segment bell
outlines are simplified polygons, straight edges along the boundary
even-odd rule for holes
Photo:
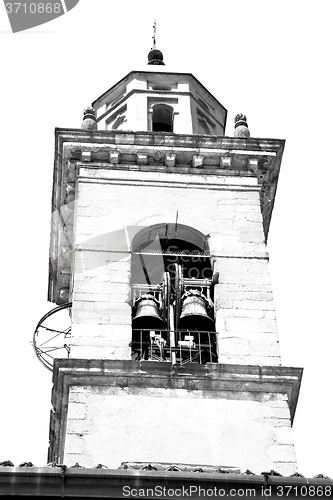
[[[159,307],[159,303],[155,297],[149,294],[145,294],[138,298],[136,302],[136,314],[133,320],[132,325],[134,329],[154,330],[163,328],[163,321],[158,312]]]
[[[185,293],[183,297],[182,311],[180,317],[179,328],[184,329],[202,331],[214,331],[214,321],[208,316],[206,307],[208,302],[205,296],[196,290],[191,290]]]

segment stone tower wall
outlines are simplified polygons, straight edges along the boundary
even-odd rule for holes
[[[302,370],[281,366],[278,339],[265,241],[268,232],[283,149],[283,141],[276,140],[160,133],[88,130],[62,130],[57,133],[53,209],[59,212],[66,206],[71,215],[66,219],[58,216],[52,228],[53,259],[50,271],[49,299],[59,304],[65,291],[72,304],[72,333],[70,359],[54,361],[53,410],[51,416],[49,461],[72,464],[77,462],[89,468],[103,462],[109,467],[119,467],[121,461],[175,462],[231,466],[258,473],[272,468],[283,474],[293,474],[297,466],[291,431],[291,425],[296,406]],[[218,341],[218,363],[189,363],[184,365],[131,359],[132,319],[130,297],[132,239],[142,228],[176,223],[201,233],[208,244],[214,276],[214,308]]]
[[[152,361],[144,361],[70,360],[70,364],[59,360],[54,376],[54,419],[52,424],[50,460],[55,460],[69,465],[77,463],[85,467],[95,467],[99,462],[111,468],[118,468],[122,462],[131,461],[145,462],[190,463],[249,469],[255,473],[273,469],[287,475],[294,473],[296,468],[296,459],[291,430],[291,421],[295,408],[299,369],[276,367],[247,367],[243,365],[228,365],[212,364],[207,367],[194,363],[190,368]]]
[[[139,227],[174,222],[178,210],[178,222],[196,229],[209,236],[208,240],[215,272],[219,273],[219,282],[215,286],[215,306],[216,324],[219,341],[219,361],[231,363],[279,365],[280,358],[272,294],[260,207],[259,190],[256,177],[211,176],[116,170],[95,166],[93,168],[85,166],[80,167],[75,230],[76,234],[71,357],[80,358],[130,359],[131,324],[130,289],[130,259],[128,235],[123,231],[126,226]]]

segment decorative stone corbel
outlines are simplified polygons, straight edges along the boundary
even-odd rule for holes
[[[203,168],[203,164],[204,156],[202,155],[193,155],[192,160],[192,167],[197,168]]]
[[[148,156],[147,154],[137,153],[137,164],[140,165],[146,165],[148,162]]]
[[[110,151],[109,156],[109,160],[111,164],[117,164],[119,163],[120,153],[116,151]]]
[[[84,162],[90,162],[91,160],[91,151],[82,151],[81,154],[81,160]]]
[[[258,159],[256,158],[248,158],[248,169],[252,172],[256,174],[258,173]]]
[[[177,155],[173,153],[171,154],[166,154],[165,157],[165,166],[168,167],[175,167],[176,156]]]
[[[231,168],[231,164],[232,160],[231,156],[221,156],[220,159],[220,168],[225,169],[229,169]]]

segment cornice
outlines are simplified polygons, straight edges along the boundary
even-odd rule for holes
[[[211,98],[213,98],[216,103],[220,106],[227,112],[226,108],[221,104],[219,100],[215,98],[213,94],[191,73],[184,73],[164,71],[155,71],[137,70],[133,70],[106,91],[94,101],[93,101],[92,105],[94,108],[99,101],[103,101],[108,94],[122,84],[132,76],[137,75],[145,75],[152,76],[165,77],[165,75],[169,76],[180,77],[185,77],[193,80],[204,89]]]
[[[176,134],[163,132],[97,131],[92,132],[80,129],[55,129],[55,155],[50,252],[50,263],[48,300],[60,304],[69,300],[68,295],[61,300],[61,290],[70,290],[73,217],[73,202],[75,198],[79,168],[87,170],[101,169],[106,173],[104,177],[109,177],[108,171],[123,171],[162,172],[172,179],[172,174],[187,174],[184,180],[194,187],[195,179],[202,175],[207,179],[206,190],[211,184],[208,179],[212,176],[228,179],[228,182],[221,182],[211,189],[235,189],[260,190],[261,208],[263,219],[264,234],[267,239],[274,202],[284,145],[284,140],[261,138],[238,138],[221,136]],[[170,183],[165,178],[165,186]]]

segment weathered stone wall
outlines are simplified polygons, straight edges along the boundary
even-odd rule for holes
[[[70,389],[64,463],[71,465],[77,462],[86,467],[94,467],[100,462],[111,468],[119,468],[121,461],[135,461],[206,464],[239,467],[243,470],[249,469],[256,473],[273,469],[287,476],[295,472],[296,460],[290,423],[290,415],[286,394],[252,394],[243,392],[240,399],[233,399],[234,395],[224,393],[195,390],[154,388],[74,386]]]
[[[219,273],[219,282],[215,287],[215,310],[217,331],[219,335],[219,362],[275,365],[280,363],[278,342],[274,309],[260,209],[259,190],[256,177],[222,176],[115,170],[82,166],[80,170],[75,231],[76,235],[72,340],[71,357],[81,358],[129,359],[131,334],[131,309],[129,303],[130,261],[128,236],[124,228],[128,226],[140,228],[154,224],[175,222],[178,210],[178,223],[190,226],[207,235],[214,265],[214,271]]]
[[[71,357],[97,359],[129,359],[131,350],[129,346],[132,334],[131,319],[131,312],[129,304],[130,255],[118,261],[119,255],[106,251],[96,251],[92,250],[79,250],[75,265],[75,276],[74,299],[72,316]]]
[[[215,287],[216,328],[219,333],[219,363],[234,363],[264,365],[279,365],[281,361],[272,290],[267,260],[263,259],[239,258],[232,259],[228,258],[218,258],[215,263],[215,268],[219,273],[219,283]]]

